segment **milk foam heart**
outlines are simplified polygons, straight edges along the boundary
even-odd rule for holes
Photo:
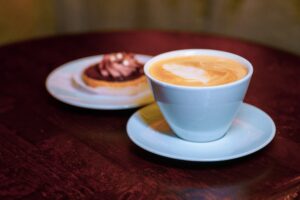
[[[205,76],[205,70],[193,66],[174,64],[166,64],[162,65],[163,69],[170,72],[179,77],[184,78],[182,79],[201,81],[199,82],[207,83],[209,80],[209,78]]]

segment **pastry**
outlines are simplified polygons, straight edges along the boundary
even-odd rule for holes
[[[143,91],[143,90],[148,89],[147,81],[143,70],[144,64],[140,63],[135,57],[133,53],[114,53],[110,54],[105,54],[100,62],[87,67],[82,74],[82,78],[84,82],[87,86],[91,87],[103,92],[105,94],[114,94],[133,95]]]

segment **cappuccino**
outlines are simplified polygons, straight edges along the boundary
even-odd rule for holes
[[[193,55],[191,56],[179,56],[170,58],[162,59],[151,64],[149,68],[149,72],[152,77],[160,81],[171,84],[183,86],[192,86],[196,87],[207,86],[212,86],[221,85],[233,82],[241,79],[247,75],[248,71],[246,67],[241,63],[232,59],[215,56],[197,55]]]

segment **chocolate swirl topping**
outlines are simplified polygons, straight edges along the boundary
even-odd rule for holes
[[[94,65],[93,65],[85,70],[85,74],[90,77],[96,79],[100,80],[113,81],[122,81],[131,80],[139,77],[144,74],[143,69],[144,65],[137,60],[135,59],[134,54],[130,53],[114,53],[112,54],[108,54],[104,55],[102,60],[98,63]]]

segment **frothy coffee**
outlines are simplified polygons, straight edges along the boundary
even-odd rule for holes
[[[160,81],[172,84],[184,86],[213,86],[225,84],[239,80],[243,78],[248,72],[247,68],[241,63],[237,61],[230,59],[221,57],[213,56],[205,56],[195,55],[193,56],[181,56],[159,60],[159,61],[152,63],[149,69],[150,74],[156,79]]]

